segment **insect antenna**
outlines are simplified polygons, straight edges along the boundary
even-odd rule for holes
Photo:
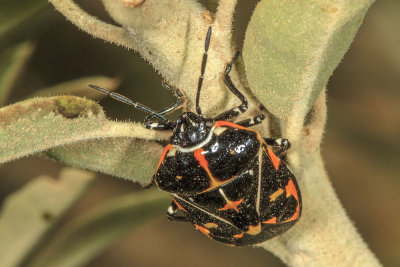
[[[95,85],[89,84],[88,86],[93,89],[103,94],[107,95],[116,100],[121,102],[132,106],[138,109],[151,114],[157,117],[165,122],[169,124],[174,124],[167,119],[167,118],[145,106],[139,103],[134,102],[130,99],[122,95],[117,93],[111,92],[101,87]]]
[[[203,55],[201,66],[201,73],[198,81],[198,85],[196,99],[196,111],[199,116],[203,116],[199,104],[200,98],[200,94],[204,77],[205,69],[207,61],[208,54],[207,54],[210,42],[210,41],[212,30],[211,25],[208,29],[205,42],[205,51]]]

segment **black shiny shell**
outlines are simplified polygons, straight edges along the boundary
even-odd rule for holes
[[[284,232],[296,223],[301,214],[301,195],[295,178],[288,168],[269,148],[258,132],[226,121],[219,121],[214,124],[209,139],[201,144],[190,149],[183,149],[173,145],[168,145],[163,152],[155,177],[155,181],[159,188],[169,193],[177,205],[196,228],[209,237],[221,242],[237,246],[249,245],[262,242]]]

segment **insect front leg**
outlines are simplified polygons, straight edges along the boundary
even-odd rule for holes
[[[265,118],[266,117],[262,114],[255,116],[251,118],[235,123],[237,124],[244,127],[251,127],[256,125],[262,123],[262,122]]]
[[[171,91],[177,98],[176,102],[174,103],[170,106],[165,108],[160,111],[157,112],[157,114],[162,115],[168,114],[180,108],[185,104],[186,100],[186,99],[180,89],[177,88],[169,84],[164,80],[163,79],[162,86],[165,88]],[[150,114],[150,115],[146,117],[144,122],[146,126],[146,128],[150,129],[159,130],[172,130],[174,127],[168,123],[168,125],[165,125],[165,123],[161,123],[152,121],[158,117],[154,114]]]
[[[163,115],[168,114],[180,108],[185,104],[186,100],[181,90],[169,84],[164,80],[163,79],[162,86],[165,88],[169,90],[175,95],[177,99],[175,103],[174,103],[170,106],[165,108],[160,111],[157,112],[158,114]],[[156,117],[153,113],[145,118],[145,123],[146,123],[156,118]]]
[[[234,118],[248,110],[248,102],[246,98],[237,88],[232,81],[229,75],[230,72],[234,63],[238,57],[240,53],[238,50],[237,50],[234,56],[231,61],[227,66],[225,70],[224,79],[224,81],[230,91],[241,100],[242,103],[238,106],[229,110],[226,111],[220,114],[213,119],[216,121],[225,120],[229,120]]]

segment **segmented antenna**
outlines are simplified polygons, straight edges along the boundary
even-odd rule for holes
[[[162,120],[166,122],[170,122],[167,118],[163,116],[158,113],[153,111],[149,108],[139,103],[134,102],[130,99],[122,95],[117,93],[111,92],[101,87],[95,85],[89,84],[88,86],[93,89],[103,94],[107,95],[116,100],[132,106],[138,109],[151,114],[152,115],[156,116]]]
[[[211,25],[208,29],[206,38],[205,43],[205,51],[203,55],[201,67],[201,73],[199,78],[197,91],[196,100],[196,111],[199,116],[203,116],[199,104],[202,85],[204,78],[205,69],[207,61],[208,54],[207,54],[209,47],[211,36],[212,30]]]

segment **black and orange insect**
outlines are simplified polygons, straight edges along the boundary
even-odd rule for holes
[[[262,242],[286,231],[300,219],[302,206],[301,195],[295,178],[287,166],[278,156],[284,156],[290,145],[287,139],[263,138],[260,133],[249,128],[262,122],[264,118],[263,114],[235,123],[230,121],[248,109],[247,99],[234,85],[229,75],[232,67],[239,54],[238,50],[225,70],[224,81],[230,91],[241,100],[241,104],[220,114],[213,118],[204,118],[199,103],[201,89],[207,62],[208,51],[212,31],[210,26],[207,33],[196,98],[196,112],[185,112],[174,123],[167,119],[164,115],[182,106],[184,99],[182,91],[164,82],[164,86],[174,92],[178,99],[172,106],[156,112],[123,96],[93,85],[91,87],[118,100],[151,114],[144,120],[147,128],[158,130],[173,130],[170,142],[163,151],[153,180],[160,189],[170,194],[172,202],[167,211],[168,218],[173,221],[190,221],[197,229],[210,238],[224,243],[236,246],[250,245]]]

